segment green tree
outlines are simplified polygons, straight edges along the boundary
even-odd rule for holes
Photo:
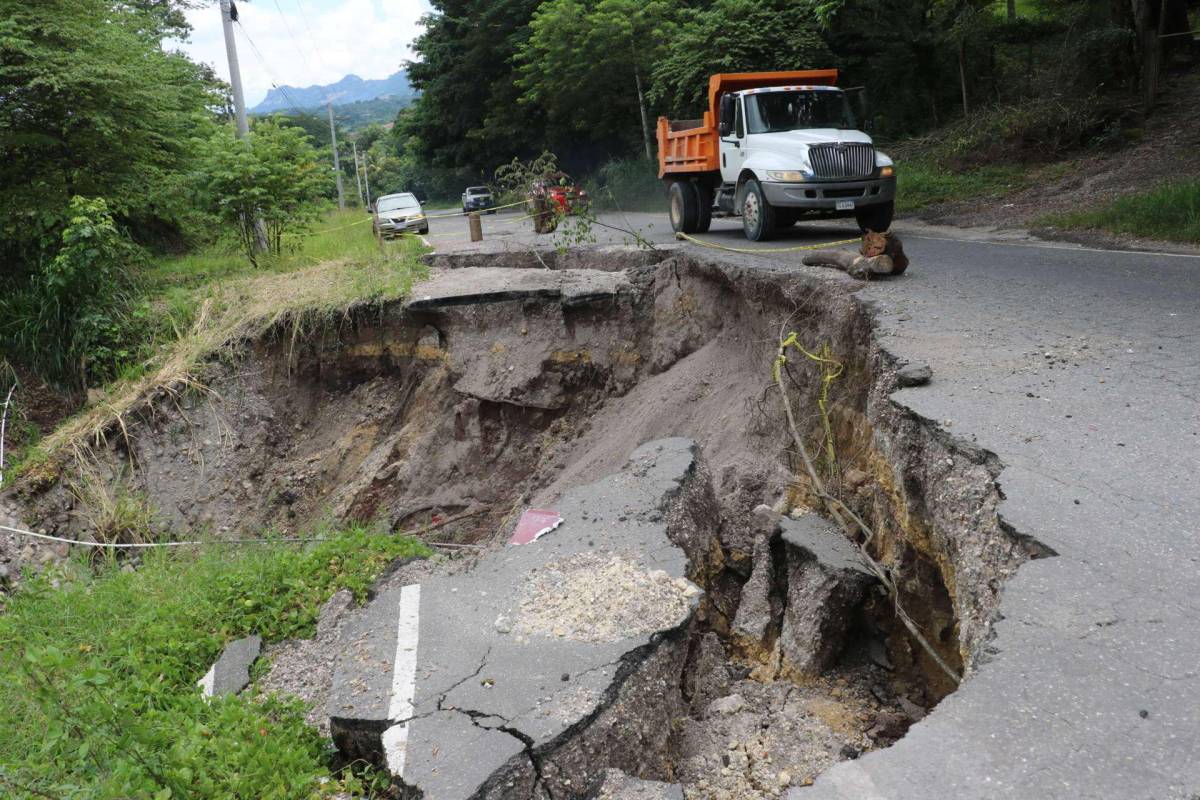
[[[722,72],[785,70],[830,67],[836,62],[817,29],[821,9],[807,3],[790,0],[718,0],[707,9],[691,16],[672,39],[668,53],[654,67],[650,98],[674,116],[697,116],[705,109],[709,75]]]
[[[178,210],[154,191],[168,176],[185,169],[191,157],[190,139],[210,122],[208,106],[215,99],[196,65],[179,54],[163,51],[161,36],[179,29],[170,11],[179,6],[148,2],[119,4],[102,0],[0,0],[0,185],[0,256],[23,271],[35,271],[44,248],[56,249],[72,196],[103,197],[115,218],[135,226],[155,220],[171,220]]]
[[[653,158],[653,142],[644,84],[673,36],[677,4],[666,0],[551,0],[541,6],[530,23],[530,37],[518,52],[524,103],[544,108],[549,123],[567,133],[596,139],[608,136],[619,137],[639,120],[647,159]]]
[[[319,155],[301,129],[280,125],[272,120],[263,120],[247,139],[237,139],[232,129],[225,127],[204,144],[204,156],[200,179],[200,191],[209,209],[226,224],[234,228],[250,261],[257,266],[260,262],[254,240],[253,219],[260,218],[266,227],[269,253],[277,255],[283,251],[283,234],[303,231],[317,215],[332,178],[328,170],[319,164]]]
[[[415,89],[423,93],[406,117],[412,145],[422,164],[437,168],[486,171],[518,154],[541,150],[544,126],[537,108],[520,106],[512,59],[529,32],[528,23],[540,0],[431,0],[434,12],[423,18],[424,31],[413,44],[420,60],[408,65],[408,75]]]

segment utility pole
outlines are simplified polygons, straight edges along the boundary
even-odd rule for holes
[[[367,204],[369,208],[371,205],[371,195],[369,183],[368,156],[367,152],[364,152],[362,161],[363,167],[363,179]]]
[[[220,8],[222,19],[224,38],[229,66],[230,78],[238,134],[238,138],[245,138],[249,131],[240,72],[233,27],[233,13],[231,0],[220,0]]]
[[[233,99],[238,139],[246,139],[249,130],[233,27],[235,14],[231,0],[220,0],[220,9],[230,75],[230,83]],[[268,248],[266,229],[261,219],[256,217],[253,222],[255,249],[264,253]]]
[[[336,180],[339,209],[345,210],[345,206],[342,175],[340,168],[335,126],[331,100],[327,100],[327,106],[331,135],[334,169]]]
[[[362,186],[359,171],[359,161],[357,151],[356,142],[352,140],[352,150],[354,158],[356,186],[361,205],[364,202]]]

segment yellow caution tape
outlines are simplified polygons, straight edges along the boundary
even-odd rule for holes
[[[812,245],[804,245],[782,248],[736,248],[712,242],[704,241],[682,232],[676,232],[675,237],[680,240],[685,240],[704,247],[738,253],[751,254],[776,253],[782,253],[821,249],[860,242],[861,237]]]
[[[290,232],[286,235],[301,236],[313,236],[344,229],[373,221],[373,217],[368,217],[367,219],[332,228],[324,229],[315,231],[299,233]]]
[[[459,216],[466,216],[474,213],[482,214],[487,211],[492,211],[509,208],[526,204],[526,199],[512,203],[498,206],[493,206],[487,209],[477,211],[463,212],[454,212],[438,214],[423,214],[416,218],[420,219],[439,218]]]

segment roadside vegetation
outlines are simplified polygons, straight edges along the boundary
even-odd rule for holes
[[[305,709],[298,702],[249,694],[205,701],[196,685],[229,641],[256,633],[268,642],[313,635],[320,606],[339,589],[350,589],[361,603],[371,583],[395,558],[429,555],[421,543],[359,526],[314,532],[329,539],[309,547],[269,539],[255,546],[214,545],[181,551],[148,551],[134,572],[113,559],[95,565],[75,560],[59,571],[30,578],[0,616],[0,789],[5,798],[173,799],[212,797],[272,798],[331,797],[341,790],[361,797],[377,779],[368,769],[333,777],[325,743],[304,721]]]
[[[1119,198],[1097,209],[1044,217],[1041,223],[1054,227],[1076,229],[1094,229],[1114,234],[1188,243],[1200,243],[1200,179],[1172,181],[1149,190]]]

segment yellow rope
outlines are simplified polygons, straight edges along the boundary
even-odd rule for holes
[[[789,345],[800,351],[804,356],[820,365],[822,374],[818,405],[825,438],[825,449],[828,468],[832,476],[836,467],[836,454],[834,440],[828,413],[828,397],[830,385],[844,373],[844,365],[832,357],[832,351],[828,343],[824,343],[819,353],[808,352],[799,342],[797,332],[791,332],[781,344],[780,352],[773,369],[775,381],[780,384],[782,377],[782,369],[788,358],[782,353]]]
[[[756,249],[746,248],[736,248],[701,240],[682,232],[675,232],[676,239],[689,241],[700,246],[732,252],[750,254],[781,253],[820,249],[860,242],[862,237],[813,245],[805,245],[783,248],[760,248]]]
[[[315,231],[300,233],[295,233],[289,232],[288,235],[299,236],[310,236],[319,235],[351,227],[373,221],[373,217],[368,217],[367,219],[332,228]]]

